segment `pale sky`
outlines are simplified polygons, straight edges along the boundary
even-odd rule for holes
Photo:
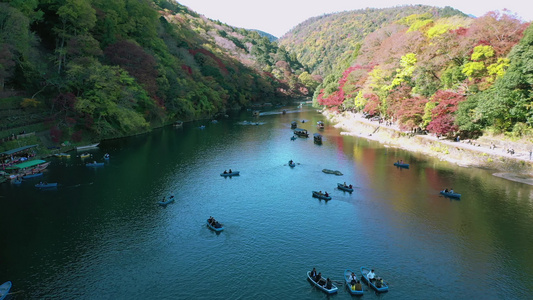
[[[343,0],[176,0],[181,4],[200,14],[214,20],[218,20],[232,26],[260,30],[272,34],[278,38],[300,23],[311,17],[318,16],[329,13],[361,9],[369,7],[376,8],[381,8],[412,4],[421,4],[439,7],[450,6],[459,10],[466,14],[470,14],[479,17],[490,11],[507,9],[523,20],[528,22],[533,20],[533,1],[529,0],[424,0],[417,1],[403,0],[375,0],[371,1]]]

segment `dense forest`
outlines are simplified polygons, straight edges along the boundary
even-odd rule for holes
[[[178,120],[187,120],[212,117],[227,111],[277,99],[311,95],[320,78],[311,76],[292,54],[271,40],[269,35],[234,27],[206,18],[171,0],[0,0],[0,111],[2,119],[2,133],[24,130],[36,122],[49,130],[55,142],[69,140],[73,142],[95,138],[101,139],[136,134]],[[17,108],[23,111],[19,116],[12,115]]]
[[[335,15],[333,19],[327,22],[328,16],[308,21],[307,28],[329,24],[322,32],[299,35],[300,43],[291,47],[303,64],[307,64],[313,73],[328,73],[314,95],[314,103],[334,109],[362,111],[397,123],[405,130],[429,131],[438,135],[475,137],[487,132],[502,133],[516,137],[531,134],[533,118],[532,108],[533,74],[533,28],[508,12],[492,12],[477,18],[468,17],[451,9],[441,11],[423,6],[396,7],[395,14],[388,9],[372,11],[373,21],[368,14],[364,19],[376,29],[366,33],[370,26],[347,30],[354,26],[350,21],[340,22],[336,20],[344,14]],[[358,42],[351,40],[352,46],[337,47],[335,58],[329,56],[332,52],[321,46],[315,34],[323,35],[324,31],[332,32],[329,36],[360,34],[363,38]],[[313,62],[308,57],[325,60],[328,56],[331,71],[321,62]],[[323,51],[325,55],[309,53],[313,49]],[[387,20],[380,24],[374,20],[382,17]],[[294,41],[295,32],[285,36]],[[353,22],[360,24],[362,18],[354,18]],[[288,40],[281,40],[282,45],[288,45]],[[415,9],[417,13],[406,15]],[[309,47],[313,44],[319,48]]]

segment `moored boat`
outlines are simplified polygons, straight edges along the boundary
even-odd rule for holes
[[[0,285],[0,300],[6,299],[4,298],[9,294],[10,288],[11,290],[12,285],[11,281],[8,281]]]
[[[340,189],[344,191],[351,192],[349,193],[353,192],[353,188],[349,186],[343,185],[345,184],[337,183],[338,190],[339,189]]]
[[[444,191],[440,191],[440,194],[444,195],[445,197],[456,198],[458,199],[461,198],[461,194],[456,193],[452,192],[447,192],[443,190]]]
[[[52,183],[42,182],[34,185],[36,186],[34,187],[39,188],[56,188],[58,184],[59,183]]]
[[[58,153],[56,154],[53,155],[60,158],[70,158],[71,156],[70,154],[64,153]]]
[[[6,168],[7,174],[6,176],[10,178],[10,179],[14,179],[21,176],[27,175],[31,175],[36,173],[40,173],[43,170],[47,168],[50,163],[46,161],[35,159],[37,160],[32,160],[13,165]]]
[[[43,174],[44,173],[41,172],[37,173],[25,175],[21,178],[26,179],[27,179],[39,177],[43,175]]]
[[[355,285],[354,284],[353,286],[350,277],[353,272],[354,274],[356,273],[349,269],[346,269],[344,272],[344,276],[347,288],[352,295],[363,295],[364,293],[363,289],[359,281],[358,279]]]
[[[294,130],[294,134],[297,136],[302,137],[309,137],[308,131],[304,129],[299,128],[295,128]]]
[[[240,175],[240,171],[231,171],[233,172],[221,173],[220,176],[227,177],[236,176]]]
[[[84,153],[80,155],[80,158],[85,159],[83,158],[87,158],[91,156],[92,155],[88,153]]]
[[[362,281],[366,282],[367,284],[377,292],[387,292],[388,290],[388,285],[385,283],[383,281],[380,277],[376,277],[374,281],[370,281],[367,276],[367,275],[370,271],[371,270],[365,267],[361,267],[361,275]]]
[[[214,231],[219,232],[223,230],[224,230],[223,224],[222,224],[217,221],[213,219],[212,218],[212,222],[210,222],[210,219],[207,219],[207,225],[210,229]]]
[[[395,161],[394,166],[401,168],[407,168],[407,169],[409,168],[409,164],[397,162],[396,163]]]
[[[312,195],[313,197],[325,200],[331,200],[331,196],[327,195],[326,197],[326,194],[322,194],[316,191],[312,191]]]
[[[172,195],[167,198],[164,198],[164,199],[158,202],[158,204],[162,205],[166,205],[171,203],[175,201],[175,197]]]
[[[307,273],[307,277],[310,282],[315,286],[327,294],[333,294],[337,292],[338,290],[337,285],[336,287],[333,283],[332,285],[333,286],[329,289],[325,287],[326,279],[322,277],[319,281],[320,282],[316,282],[314,278],[311,277],[311,271],[308,271]]]
[[[97,148],[99,145],[99,143],[94,143],[96,144],[92,144],[83,146],[76,147],[76,149],[77,151],[81,151],[89,149]]]

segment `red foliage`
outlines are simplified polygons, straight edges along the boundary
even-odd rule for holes
[[[366,94],[365,93],[364,98],[368,99],[368,100],[363,110],[365,112],[366,112],[371,115],[378,114],[381,106],[381,102],[379,98],[376,94],[370,93],[372,94]]]
[[[427,130],[438,135],[448,135],[451,133],[455,132],[459,129],[458,128],[454,123],[455,120],[453,115],[448,114],[448,115],[439,116],[439,117],[433,119],[427,127]]]
[[[464,101],[466,98],[464,95],[456,93],[452,91],[446,91],[438,90],[434,95],[432,99],[433,102],[438,103],[436,107],[432,111],[432,120],[427,127],[428,131],[435,133],[439,135],[447,135],[454,132],[458,130],[458,128],[455,124],[455,119],[454,112],[457,111],[459,103]]]
[[[426,104],[428,101],[427,99],[420,97],[413,97],[415,98],[404,99],[401,103],[401,105],[396,113],[396,117],[402,130],[406,130],[415,128],[420,126],[423,120],[424,111]]]
[[[50,135],[52,139],[55,143],[58,143],[60,140],[62,136],[62,131],[56,126],[55,126],[50,129]]]
[[[387,98],[388,107],[387,108],[387,114],[396,118],[399,118],[398,113],[402,108],[405,99],[411,98],[411,94],[412,88],[406,85],[402,85],[397,87],[393,90],[391,92]]]
[[[198,49],[190,49],[188,50],[193,56],[199,53],[200,53],[209,57],[213,59],[217,64],[220,70],[221,71],[226,74],[228,74],[228,71],[225,65],[220,58],[215,55],[209,51],[205,49],[201,48],[196,48]]]
[[[181,69],[188,73],[190,75],[192,75],[192,68],[189,66],[185,65],[181,65]]]

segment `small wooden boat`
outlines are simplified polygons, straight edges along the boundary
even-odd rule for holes
[[[175,199],[173,195],[169,197],[164,199],[164,200],[158,202],[158,204],[162,205],[166,205],[171,203],[175,201]]]
[[[221,173],[220,176],[227,177],[235,176],[239,176],[240,172],[241,171],[232,171],[231,173],[227,172],[229,173]]]
[[[11,290],[12,285],[11,281],[8,281],[0,285],[0,300],[6,299],[4,298],[9,294],[10,288]]]
[[[320,194],[319,192],[315,191],[312,192],[313,197],[325,200],[331,200],[331,196],[327,196],[324,194]]]
[[[314,141],[314,143],[318,144],[322,144],[322,135],[318,133],[314,133],[313,135]]]
[[[291,168],[296,166],[296,163],[292,162],[288,162],[290,163],[288,164]]]
[[[444,191],[440,191],[440,194],[444,195],[445,197],[456,198],[458,199],[461,198],[461,194],[456,193],[452,192],[446,192],[443,190]]]
[[[333,294],[337,292],[338,290],[337,285],[336,287],[333,283],[331,289],[328,289],[324,286],[325,284],[326,279],[322,277],[319,281],[320,282],[315,282],[311,275],[310,276],[311,271],[308,271],[307,273],[307,277],[310,282],[315,286],[327,294]]]
[[[349,269],[346,269],[344,272],[344,276],[347,288],[352,295],[363,295],[364,293],[362,286],[355,285],[356,286],[352,287],[350,277],[352,272],[353,273],[355,274],[356,273]],[[356,289],[360,286],[362,288],[360,289]]]
[[[345,186],[344,184],[338,183],[337,185],[338,189],[340,189],[344,191],[351,192],[349,193],[353,192],[353,188],[348,187],[350,186]]]
[[[378,277],[377,276],[376,280],[381,279],[381,282],[376,283],[376,281],[372,282],[368,279],[367,275],[370,271],[371,270],[365,267],[361,267],[362,282],[363,281],[367,283],[367,284],[377,292],[387,292],[388,290],[388,286],[386,283],[382,282],[382,279]],[[380,285],[379,287],[377,286]]]
[[[309,137],[308,131],[304,129],[299,128],[295,128],[294,130],[294,134],[297,136],[302,137],[307,137],[305,138]]]
[[[70,158],[71,156],[70,154],[64,153],[58,153],[56,154],[53,155],[60,158]]]
[[[76,150],[79,151],[84,151],[82,150],[97,148],[99,145],[99,143],[94,143],[96,144],[91,144],[89,145],[76,147]]]
[[[88,153],[84,153],[80,155],[80,158],[85,159],[83,158],[87,158],[91,156],[92,155]]]
[[[207,225],[210,229],[214,231],[219,232],[224,230],[224,228],[222,224],[217,222],[218,221],[215,221],[215,225],[214,226],[209,223],[209,219],[207,219]],[[218,227],[219,226],[221,227]]]
[[[102,162],[95,162],[91,163],[87,163],[86,166],[87,167],[100,167],[104,166],[104,163]]]
[[[38,177],[43,175],[43,173],[42,172],[38,172],[40,173],[30,174],[26,175],[21,178],[26,179]]]
[[[400,168],[407,168],[407,169],[409,168],[409,164],[397,162],[396,163],[395,161],[394,166],[396,166]]]
[[[37,188],[57,188],[58,183],[49,183],[43,182],[45,183],[41,183],[35,184],[36,189]]]

